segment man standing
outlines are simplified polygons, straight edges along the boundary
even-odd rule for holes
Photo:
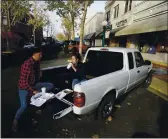
[[[20,117],[23,113],[27,107],[27,96],[29,95],[33,95],[37,93],[41,90],[42,87],[46,87],[47,92],[48,91],[54,88],[53,84],[49,83],[37,83],[42,74],[42,72],[40,70],[40,62],[42,55],[42,53],[40,49],[38,48],[37,47],[34,51],[33,55],[27,60],[22,64],[21,69],[19,82],[18,87],[18,89],[20,101],[21,106],[20,107],[17,111],[14,119],[12,128],[16,133],[18,122],[18,121]]]

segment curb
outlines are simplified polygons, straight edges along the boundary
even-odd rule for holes
[[[153,65],[154,65],[164,68],[168,69],[168,64],[161,62],[151,61]]]
[[[159,89],[157,87],[150,85],[148,89],[148,91],[149,91],[155,94],[165,100],[168,101],[168,94],[166,95]]]
[[[165,95],[166,96],[168,96],[168,94],[163,93],[162,90],[152,85],[150,85],[151,88]]]

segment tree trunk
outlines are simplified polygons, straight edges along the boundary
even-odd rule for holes
[[[10,8],[8,8],[7,13],[7,20],[6,33],[6,37],[7,47],[7,51],[10,51],[10,46],[8,45],[10,45],[8,37],[8,32],[11,31],[11,21],[10,12]],[[9,6],[8,4],[7,6]]]
[[[34,47],[35,45],[36,40],[35,35],[35,29],[33,29],[33,37]]]
[[[87,8],[89,4],[89,1],[85,1],[84,6],[84,11],[81,24],[80,31],[80,41],[79,52],[82,57],[82,47],[83,43],[84,29],[85,21],[87,12]]]
[[[8,4],[8,1],[7,4],[7,31],[11,31],[11,19],[10,8]]]
[[[49,27],[47,24],[47,36],[48,38]]]
[[[72,40],[74,40],[75,36],[75,29],[74,25],[75,21],[74,23],[74,17],[72,15]]]

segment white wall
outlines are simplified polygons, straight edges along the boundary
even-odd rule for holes
[[[126,12],[128,13],[124,13],[125,11],[125,6],[126,2],[124,1],[114,1],[111,6],[105,9],[106,13],[110,10],[110,21],[112,25],[112,29],[114,29],[118,28],[117,23],[118,22],[119,22],[123,20],[127,19],[127,22],[123,25],[125,26],[130,25],[133,21],[133,14],[132,10],[135,4],[136,4],[135,1],[132,1],[132,7],[131,11]],[[115,13],[114,7],[116,6],[119,5],[119,10],[118,17],[116,18],[114,18],[114,11]]]
[[[166,11],[167,10],[168,2],[160,1],[145,1],[141,3],[140,3],[134,7],[134,21],[136,20],[149,18],[151,16],[164,14]],[[165,14],[165,19],[167,15]]]
[[[95,42],[95,46],[102,46],[102,40],[100,39],[96,39]]]
[[[96,18],[97,18],[96,21],[97,19],[96,24],[96,26],[95,29],[96,27],[95,32],[100,30],[102,27],[102,23],[104,19],[104,13],[102,14],[98,14]]]
[[[104,13],[100,12],[98,13],[97,13],[89,20],[88,21],[85,25],[84,34],[85,35],[92,33],[93,33],[100,30],[102,21],[103,21],[104,17]]]
[[[168,59],[168,54],[166,53],[158,53],[154,54],[142,53],[143,58],[147,60],[149,60],[153,62],[159,63],[168,64],[167,57]]]
[[[124,1],[119,1],[115,0],[109,7],[108,5],[106,9],[105,7],[105,13],[107,13],[110,9],[110,21],[112,25],[113,30],[114,29],[119,28],[116,25],[116,23],[121,21],[127,19],[127,23],[124,24],[124,26],[126,26],[132,24],[134,20],[135,20],[149,16],[162,12],[165,12],[167,9],[168,1],[167,3],[161,0],[162,1],[153,1],[145,0],[137,1],[133,0],[132,2],[132,6],[131,11],[126,12],[128,13],[124,13],[125,11],[125,6],[126,2]],[[118,5],[119,3],[119,13],[117,18],[114,18],[114,7]]]

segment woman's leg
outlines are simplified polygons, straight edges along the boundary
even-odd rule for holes
[[[85,79],[84,79],[79,82],[81,83],[83,82],[88,80]]]
[[[40,82],[38,83],[33,87],[36,89],[40,92],[41,92],[41,88],[44,87],[46,87],[46,91],[48,92],[52,90],[54,87],[55,86],[51,83],[44,82]]]
[[[77,79],[73,79],[72,84],[72,88],[74,91],[74,86],[79,83],[81,82]]]

